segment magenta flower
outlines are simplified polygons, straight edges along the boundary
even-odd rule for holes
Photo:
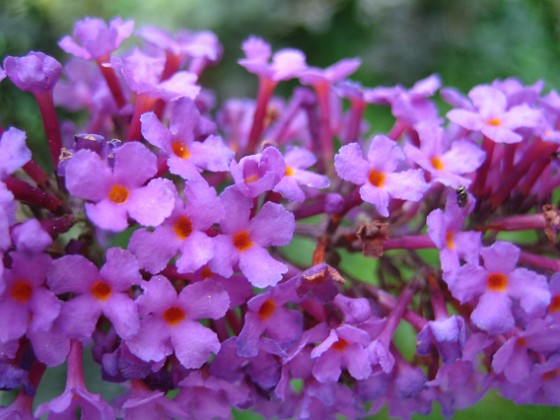
[[[514,303],[519,305],[521,310],[528,315],[533,317],[542,314],[547,307],[551,298],[545,277],[525,268],[516,268],[520,252],[519,248],[508,242],[497,241],[492,246],[482,249],[480,253],[484,262],[484,267],[472,263],[466,264],[444,277],[453,296],[462,303],[474,302],[476,306],[471,315],[471,320],[480,328],[494,335],[510,331],[515,326],[515,319],[513,309]]]
[[[100,270],[90,261],[80,255],[67,255],[54,261],[48,276],[48,285],[55,294],[74,293],[73,297],[64,303],[60,317],[60,324],[66,335],[72,338],[85,339],[91,336],[100,316],[103,315],[110,320],[119,336],[123,338],[128,338],[137,333],[139,326],[139,320],[136,304],[129,296],[131,286],[139,284],[142,279],[136,259],[130,252],[119,248],[110,248],[106,255],[106,262]]]
[[[284,156],[285,166],[285,171],[284,176],[276,185],[273,190],[274,191],[282,193],[283,197],[291,201],[302,203],[306,196],[302,186],[317,189],[329,188],[330,182],[327,176],[305,170],[316,163],[316,159],[315,155],[306,149],[298,147],[294,147],[289,149]]]
[[[26,144],[26,135],[24,131],[11,127],[3,133],[0,139],[0,180],[5,178],[20,168],[31,159],[31,153]]]
[[[418,124],[416,128],[420,139],[420,149],[408,143],[404,146],[404,152],[408,158],[412,160],[430,174],[431,180],[456,189],[460,186],[469,186],[472,180],[464,176],[473,172],[482,165],[486,154],[475,144],[466,140],[458,140],[450,141],[447,137],[445,131],[435,122],[435,121]]]
[[[431,239],[439,250],[439,256],[442,270],[445,272],[457,269],[460,265],[460,258],[469,263],[475,264],[478,262],[482,235],[480,232],[467,232],[463,231],[466,215],[464,210],[471,211],[474,205],[471,198],[465,208],[461,210],[456,201],[456,193],[449,194],[446,203],[445,210],[435,209],[428,215],[426,220],[428,229],[428,233]]]
[[[106,60],[121,44],[126,39],[131,35],[134,28],[134,21],[131,20],[125,21],[118,17],[111,20],[108,25],[101,19],[88,17],[75,23],[73,37],[66,36],[59,41],[59,46],[66,52],[80,58],[87,60]]]
[[[236,186],[243,195],[253,198],[265,192],[270,191],[275,187],[286,174],[286,165],[282,154],[274,147],[266,147],[262,153],[243,157],[239,162],[232,161],[230,169]]]
[[[560,326],[551,322],[544,321],[540,319],[536,319],[530,323],[526,330],[517,332],[502,345],[496,352],[492,360],[492,367],[494,372],[504,374],[508,381],[515,383],[521,383],[528,379],[536,363],[536,358],[531,357],[533,352],[545,356],[555,353],[560,347]]]
[[[45,286],[45,276],[53,261],[48,255],[41,253],[32,254],[21,252],[12,252],[10,256],[12,263],[11,269],[4,269],[2,282],[3,286],[0,295],[0,316],[4,321],[3,328],[0,329],[0,343],[5,343],[18,339],[29,332],[49,330],[61,311],[61,304],[52,291]]]
[[[243,43],[243,48],[246,58],[239,60],[239,64],[245,68],[250,72],[275,82],[290,79],[298,76],[302,70],[306,69],[305,56],[301,51],[293,49],[284,49],[276,52],[272,57],[272,62],[270,59],[272,54],[270,45],[260,38],[252,36]]]
[[[536,127],[539,123],[541,118],[541,113],[525,104],[514,106],[508,109],[507,97],[503,93],[494,87],[486,86],[478,86],[469,91],[469,97],[476,110],[454,109],[448,112],[447,117],[453,122],[469,130],[480,132],[485,136],[497,143],[517,143],[522,140],[522,136],[514,130],[523,127]]]
[[[15,57],[9,56],[4,59],[4,68],[7,75],[10,79],[19,89],[37,94],[53,91],[52,90],[59,79],[62,71],[62,66],[56,59],[41,52],[29,52],[26,56],[20,57]]]
[[[178,294],[172,284],[164,276],[155,276],[150,281],[143,284],[144,294],[137,299],[140,314],[142,318],[139,333],[125,342],[133,354],[145,361],[161,361],[173,352],[183,367],[194,369],[201,367],[213,353],[217,353],[220,348],[220,343],[215,332],[201,324],[198,320],[204,318],[218,319],[224,315],[229,305],[229,299],[227,294],[221,286],[211,280],[195,283],[187,286]]]
[[[193,99],[200,93],[200,86],[196,85],[197,75],[185,71],[177,72],[169,78],[162,81],[161,77],[164,70],[165,60],[163,56],[153,56],[146,54],[137,48],[122,58],[116,57],[112,58],[112,65],[121,72],[125,81],[130,89],[137,94],[142,94],[148,97],[153,101],[156,99],[163,99],[167,101],[174,101],[183,97]]]
[[[214,246],[213,241],[205,232],[215,223],[220,223],[224,216],[224,209],[221,202],[217,196],[215,189],[204,182],[186,182],[184,192],[186,204],[178,197],[173,211],[163,224],[153,230],[142,229],[136,230],[130,240],[129,248],[138,258],[142,267],[154,274],[159,272],[165,268],[171,259],[179,253],[180,255],[175,264],[179,272],[184,273],[194,272],[207,263],[214,256]]]
[[[366,160],[358,143],[349,144],[342,147],[335,157],[335,168],[338,176],[347,181],[360,186],[360,196],[364,201],[374,205],[377,211],[381,216],[388,217],[389,213],[388,207],[390,197],[404,200],[419,201],[428,187],[423,177],[421,169],[396,171],[404,159],[404,155],[397,143],[382,135],[376,135],[371,142]]]
[[[289,302],[294,302],[298,300],[293,281],[288,281],[250,299],[247,304],[248,310],[245,316],[243,327],[236,342],[238,355],[244,357],[257,357],[262,343],[261,336],[265,336],[279,348],[288,351],[298,342],[303,332],[303,323],[302,314],[286,307]]]
[[[128,216],[145,226],[156,226],[162,223],[165,218],[169,216],[173,208],[175,195],[174,188],[170,181],[161,178],[155,179],[143,185],[158,172],[156,158],[146,147],[139,143],[134,142],[123,145],[114,151],[115,157],[113,168],[96,153],[86,150],[81,150],[72,157],[67,164],[65,172],[67,189],[71,194],[89,201],[85,206],[87,215],[94,224],[100,228],[115,231],[124,230],[128,225]]]
[[[206,170],[214,172],[221,171],[227,171],[234,153],[226,146],[221,138],[210,131],[206,119],[201,116],[194,102],[186,97],[177,101],[172,108],[169,128],[165,127],[153,112],[146,113],[141,116],[142,133],[148,142],[162,150],[167,157],[167,163],[171,173],[178,175],[187,180],[201,180],[200,172]]]
[[[358,380],[367,379],[371,373],[371,364],[369,358],[367,347],[371,340],[368,333],[361,329],[348,324],[344,324],[331,331],[326,339],[311,351],[311,358],[316,360],[313,369],[313,374],[319,382],[335,382],[339,379],[342,368],[346,368],[352,377]]]
[[[254,286],[262,288],[275,285],[282,279],[282,275],[287,272],[288,267],[284,264],[271,257],[265,247],[287,245],[291,240],[295,226],[294,216],[281,205],[269,202],[265,203],[254,217],[250,218],[251,209],[253,205],[253,200],[243,195],[234,187],[228,187],[220,197],[226,211],[226,216],[220,227],[222,233],[215,237],[215,249],[214,256],[209,263],[209,267],[218,274],[228,277],[233,274],[234,268],[238,264],[241,271]]]

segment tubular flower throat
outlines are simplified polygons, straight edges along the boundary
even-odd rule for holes
[[[244,230],[242,230],[233,235],[233,243],[236,248],[241,252],[245,251],[249,249],[254,245],[251,239],[248,231]]]
[[[125,187],[121,185],[115,183],[109,192],[108,196],[110,200],[114,203],[118,204],[122,204],[126,202],[128,200],[129,194],[129,190]]]
[[[179,140],[177,140],[173,142],[171,146],[174,154],[178,157],[182,159],[188,159],[191,155],[191,154],[185,143]]]
[[[488,284],[488,288],[493,291],[502,291],[506,290],[507,286],[507,276],[501,273],[492,273],[488,275],[487,280]]]
[[[383,187],[385,182],[386,176],[384,173],[371,169],[368,176],[369,182],[376,187],[381,188]]]

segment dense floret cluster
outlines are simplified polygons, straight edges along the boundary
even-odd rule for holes
[[[412,86],[366,88],[347,79],[360,65],[359,59],[345,59],[324,70],[307,65],[303,52],[291,49],[274,52],[264,40],[251,36],[244,44],[240,65],[258,77],[257,100],[233,98],[217,106],[211,91],[198,84],[202,72],[219,61],[222,51],[216,36],[207,31],[170,34],[154,27],[135,30],[133,21],[86,18],[76,23],[73,34],[62,39],[58,45],[73,57],[64,65],[40,52],[4,59],[0,75],[36,97],[51,155],[52,173],[36,164],[27,145],[25,132],[13,127],[2,129],[0,151],[0,388],[18,394],[9,406],[0,408],[0,418],[71,418],[79,409],[84,419],[189,418],[230,418],[232,407],[278,418],[353,418],[375,413],[386,405],[390,416],[408,418],[415,413],[429,413],[436,402],[446,416],[478,402],[490,388],[519,404],[560,405],[560,261],[558,253],[560,162],[560,94],[542,92],[542,82],[527,87],[513,78],[475,87],[465,96],[431,76]],[[87,390],[82,361],[83,351],[91,351],[106,381],[123,383],[123,393],[110,402]],[[46,369],[67,362],[66,390],[58,398],[34,406],[34,396]],[[365,108],[388,106],[395,122],[388,134],[377,133],[364,118]],[[301,83],[286,100],[273,95],[277,84],[293,78]],[[356,271],[347,261],[349,253],[374,262],[373,272]],[[80,122],[59,123],[56,106],[82,115]],[[417,335],[397,340],[394,333],[403,322],[409,324]],[[140,39],[132,50],[120,52],[121,43],[133,35]],[[436,94],[451,108],[443,115],[434,104]]]

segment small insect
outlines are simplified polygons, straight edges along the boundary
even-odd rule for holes
[[[465,186],[459,186],[456,190],[456,195],[457,203],[459,207],[463,208],[467,205],[468,201],[468,194],[467,190]]]

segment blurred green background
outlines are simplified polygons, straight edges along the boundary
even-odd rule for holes
[[[73,21],[85,16],[98,16],[108,19],[115,16],[135,19],[139,28],[143,24],[160,26],[170,30],[185,28],[193,30],[209,29],[217,33],[224,47],[224,54],[221,64],[204,75],[203,84],[215,89],[219,99],[235,96],[252,96],[256,90],[255,78],[235,63],[242,55],[240,45],[251,34],[259,35],[271,43],[274,48],[293,47],[304,51],[310,64],[322,67],[327,66],[342,58],[357,56],[363,59],[363,65],[353,78],[368,86],[401,84],[407,86],[433,73],[440,74],[445,85],[457,87],[465,93],[476,84],[490,82],[495,79],[515,76],[529,85],[542,78],[547,89],[560,89],[560,0],[550,0],[240,0],[152,0],[145,2],[134,0],[86,0],[74,1],[52,0],[5,0],[0,4],[0,57],[25,54],[30,50],[38,50],[53,55],[61,61],[66,59],[55,42],[72,31]],[[42,128],[35,105],[30,95],[21,94],[6,81],[0,84],[0,126],[14,125],[26,130],[31,137],[42,137]],[[519,419],[560,418],[560,409],[546,407],[517,407],[492,394],[478,405],[457,415],[459,419],[489,417],[497,419]],[[63,390],[64,366],[47,375],[41,398],[52,398]],[[88,363],[90,387],[108,396],[115,391],[99,382],[97,368]],[[249,413],[236,413],[236,418],[255,418]],[[441,418],[437,407],[430,418]],[[383,412],[377,418],[387,418]]]

